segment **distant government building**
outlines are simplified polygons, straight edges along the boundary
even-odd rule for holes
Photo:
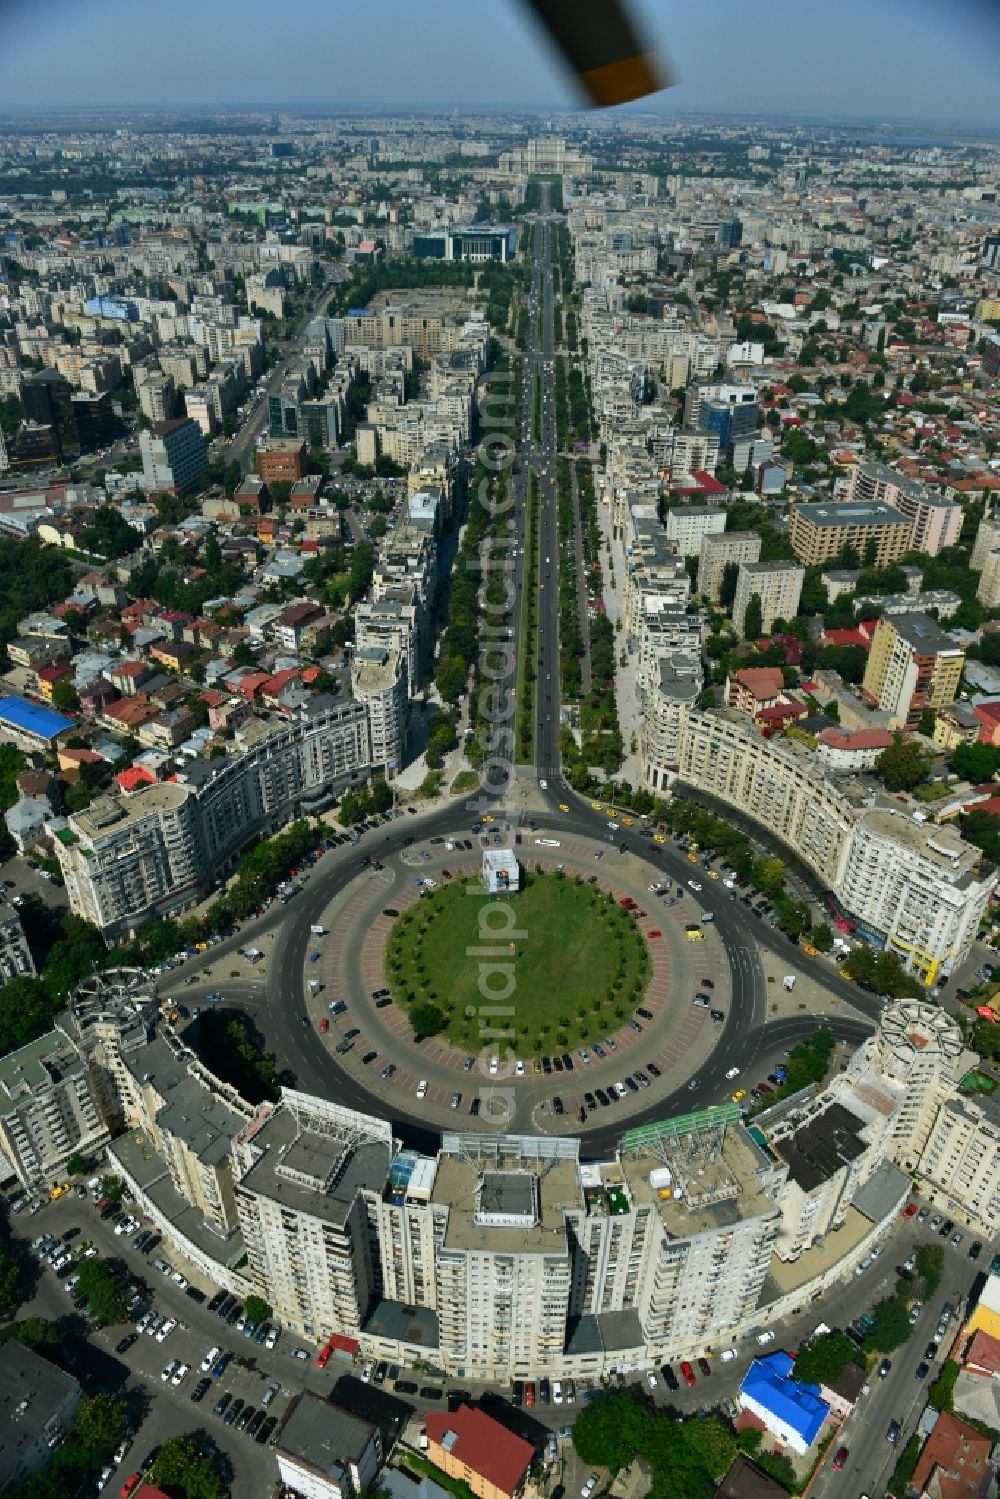
[[[878,1029],[823,1092],[810,1087],[747,1123],[732,1103],[624,1132],[614,1152],[584,1161],[579,1138],[447,1132],[434,1155],[403,1147],[389,1122],[289,1088],[277,1102],[252,1106],[206,1070],[164,1017],[156,991],[137,970],[117,970],[81,984],[50,1034],[0,1061],[0,1150],[25,1189],[42,1192],[64,1178],[71,1153],[103,1154],[175,1254],[213,1285],[266,1297],[280,1326],[315,1343],[489,1382],[540,1376],[594,1376],[692,1356],[760,1331],[852,1272],[894,1221],[916,1178],[926,1199],[986,1237],[1000,1230],[1000,1117],[992,1101],[963,1099],[957,1086],[974,1061],[953,1021],[935,1006],[907,1000],[887,1006]]]

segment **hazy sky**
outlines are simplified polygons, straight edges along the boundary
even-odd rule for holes
[[[563,105],[575,102],[562,71],[539,41],[517,0],[168,0],[0,0],[0,110],[6,105],[319,103],[333,105]],[[661,99],[666,109],[960,118],[1000,124],[997,81],[1000,67],[1000,0],[767,0],[763,5],[737,0],[641,0],[655,38],[668,48],[681,82]]]

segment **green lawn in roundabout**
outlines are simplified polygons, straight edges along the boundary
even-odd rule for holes
[[[476,879],[455,880],[429,892],[394,922],[386,950],[386,980],[396,1003],[405,1007],[417,1032],[443,1034],[459,1048],[477,1053],[489,1045],[527,1058],[587,1044],[620,1027],[641,1002],[652,970],[646,941],[634,922],[612,898],[576,877],[528,872],[522,869],[522,889],[511,897],[488,897]],[[489,1034],[508,1027],[515,1033],[507,1038]]]

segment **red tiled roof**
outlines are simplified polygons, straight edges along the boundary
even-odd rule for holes
[[[981,1330],[976,1332],[967,1350],[963,1361],[965,1367],[974,1366],[974,1372],[988,1373],[992,1377],[1000,1376],[1000,1340]]]
[[[750,692],[758,699],[777,696],[783,690],[784,680],[782,670],[777,667],[751,667],[737,671],[734,675],[733,680]]]
[[[115,779],[125,793],[135,792],[145,785],[155,783],[155,777],[149,770],[142,766],[133,766],[118,774]]]
[[[949,1496],[986,1494],[991,1476],[989,1457],[992,1442],[966,1423],[950,1413],[943,1412],[939,1416],[919,1458],[912,1477],[912,1486],[922,1493],[934,1476],[942,1499]],[[961,1485],[956,1485],[954,1479],[961,1477]]]
[[[716,494],[724,494],[728,492],[727,487],[707,471],[699,470],[692,470],[691,475],[697,481],[699,488],[707,493]]]
[[[454,1433],[457,1439],[450,1447],[451,1455],[506,1494],[512,1494],[518,1489],[533,1460],[533,1449],[531,1445],[480,1410],[461,1405],[454,1413],[427,1412],[425,1426],[429,1442],[442,1446],[447,1433]]]
[[[883,749],[894,745],[894,736],[885,729],[869,729],[850,732],[837,727],[831,727],[822,731],[818,740],[834,749],[847,750]]]

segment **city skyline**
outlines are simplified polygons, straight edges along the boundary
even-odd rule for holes
[[[181,0],[171,32],[116,0],[82,12],[62,5],[48,11],[44,28],[31,8],[15,5],[6,11],[8,43],[0,69],[0,94],[9,108],[265,106],[297,102],[340,109],[506,107],[562,110],[578,102],[565,73],[519,4],[496,5],[486,17],[446,0],[416,25],[404,0],[386,0],[348,19],[310,0],[298,0],[292,12],[296,22],[277,36],[265,27],[265,10],[224,4],[208,14]],[[914,7],[887,0],[872,8],[856,0],[806,17],[786,0],[755,16],[727,0],[711,14],[687,11],[667,16],[662,5],[648,3],[641,9],[655,44],[668,52],[679,82],[639,106],[669,115],[706,112],[998,123],[991,76],[995,54],[989,41],[1000,42],[1000,16],[974,1],[948,8],[922,0]],[[338,74],[346,35],[352,57],[344,86]],[[51,27],[57,19],[63,45],[51,48]],[[261,79],[259,63],[266,40],[267,70]]]

